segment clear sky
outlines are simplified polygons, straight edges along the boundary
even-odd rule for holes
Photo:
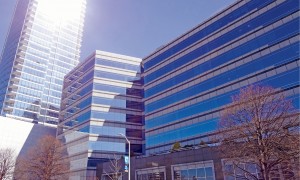
[[[234,2],[236,0],[87,0],[87,5],[82,48],[81,49],[81,59],[83,59],[96,50],[96,49],[116,53],[143,58],[151,53],[157,48],[173,40],[179,36],[207,19],[214,15]],[[1,53],[3,47],[16,0],[0,0],[0,47]]]

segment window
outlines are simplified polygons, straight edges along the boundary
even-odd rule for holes
[[[166,172],[165,167],[156,167],[154,168],[149,168],[136,170],[136,180],[166,180],[166,175],[165,177]]]
[[[173,176],[173,180],[213,180],[215,179],[213,161],[202,161],[204,162],[199,162],[186,164],[174,165],[172,166]]]
[[[252,163],[240,163],[236,165],[233,165],[232,161],[228,161],[223,159],[222,162],[223,165],[224,179],[227,180],[250,179],[254,179],[256,178],[251,178],[251,176],[255,176],[257,178],[261,178],[260,171],[259,167],[256,164]],[[274,168],[270,174],[271,179],[274,180],[280,180],[281,178],[288,179],[293,178],[295,175],[291,166],[289,162],[284,162]]]

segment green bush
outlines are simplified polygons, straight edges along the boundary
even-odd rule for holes
[[[202,139],[199,144],[201,147],[208,147],[208,146]]]
[[[181,146],[179,142],[175,142],[177,143],[174,143],[172,150],[177,150],[181,148]]]

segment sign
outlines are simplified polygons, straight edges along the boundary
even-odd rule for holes
[[[129,163],[129,157],[128,156],[124,156],[124,161],[125,165],[128,165]]]
[[[125,165],[124,169],[126,173],[127,171],[128,173],[128,165]]]
[[[125,172],[128,172],[129,166],[129,157],[128,156],[124,156],[124,164],[125,164],[124,168]]]

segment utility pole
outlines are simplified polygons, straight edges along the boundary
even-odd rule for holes
[[[130,167],[131,169],[130,162],[130,142],[126,136],[124,134],[120,133],[119,134],[119,135],[125,138],[129,146],[129,148],[128,152],[129,150],[128,157],[129,155],[128,160],[128,167],[129,165],[128,170],[128,180],[130,180]]]

